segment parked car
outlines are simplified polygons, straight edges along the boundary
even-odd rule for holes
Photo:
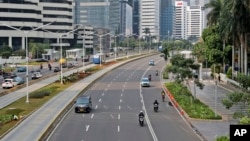
[[[31,77],[31,79],[38,79],[42,77],[42,74],[39,72],[34,72]]]
[[[150,60],[149,62],[149,66],[154,66],[155,64],[154,65],[154,60]]]
[[[55,67],[54,70],[54,72],[57,72],[61,71],[60,67]]]
[[[40,69],[33,69],[29,72],[33,73],[36,72],[40,72]]]
[[[150,83],[149,79],[145,77],[146,78],[142,78],[141,82],[141,86],[144,87],[150,87]]]
[[[3,89],[8,88],[12,88],[17,85],[17,83],[14,79],[10,78],[6,79],[5,78],[2,84],[2,87]]]
[[[4,73],[3,74],[3,78],[5,79],[9,78],[13,78],[17,77],[16,73],[12,72],[6,72]]]
[[[26,67],[18,67],[16,68],[17,72],[26,72]]]
[[[35,62],[49,62],[49,60],[42,58],[38,58],[40,59],[36,59]]]
[[[75,113],[82,112],[87,112],[87,113],[91,112],[92,108],[92,104],[91,97],[89,96],[80,96],[82,97],[78,97],[75,102]]]
[[[71,68],[75,66],[71,63],[68,63],[67,66],[69,68]]]
[[[18,76],[13,79],[17,82],[17,85],[20,85],[25,83],[25,80],[21,77]]]

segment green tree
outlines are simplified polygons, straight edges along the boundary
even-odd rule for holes
[[[2,56],[4,58],[9,58],[9,56],[11,56],[13,52],[12,48],[6,45],[5,45],[1,48],[0,49],[0,56]]]
[[[178,84],[179,83],[186,81],[187,84],[189,84],[188,80],[191,79],[193,79],[196,86],[197,86],[201,89],[203,89],[204,86],[205,85],[200,82],[199,81],[198,77],[198,73],[197,73],[199,69],[200,65],[195,63],[193,59],[191,58],[184,58],[184,56],[180,54],[178,54],[171,57],[170,61],[172,65],[168,66],[166,70],[169,72],[173,73],[175,76],[175,80]],[[196,99],[196,94],[194,91],[194,96]]]

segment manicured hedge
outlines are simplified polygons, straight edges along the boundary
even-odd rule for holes
[[[166,87],[171,93],[175,99],[182,108],[191,118],[206,119],[221,119],[221,116],[217,115],[217,117],[214,112],[208,106],[204,104],[199,100],[194,98],[191,93],[186,87],[181,84],[173,82],[172,82],[164,84]]]

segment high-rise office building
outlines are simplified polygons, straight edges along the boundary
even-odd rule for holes
[[[140,24],[140,0],[134,0],[133,9],[133,34],[135,34],[139,36],[140,34],[139,30]]]
[[[53,32],[68,32],[73,30],[73,22],[72,18],[73,14],[72,10],[73,6],[72,4],[73,0],[63,0],[59,1],[51,0],[39,0],[41,1],[36,0],[14,1],[0,0],[0,46],[7,45],[13,48],[14,50],[25,49],[25,32],[29,32],[27,36],[29,40],[31,39],[35,41],[39,41],[42,42],[44,38],[56,42],[59,36],[44,31],[40,29],[34,30],[34,29],[45,25],[53,22],[51,25],[43,27],[43,29]],[[74,35],[69,35],[63,38],[66,39],[72,39]],[[11,27],[16,27],[18,29],[9,28]],[[20,31],[16,30],[20,29]]]
[[[109,9],[110,3],[106,0],[94,0],[96,1],[90,0],[75,0],[74,14],[74,18],[75,24],[90,25],[94,27],[103,28],[109,28]]]
[[[140,35],[141,37],[147,35],[144,32],[144,31],[147,27],[150,31],[151,36],[155,36],[159,38],[160,32],[159,34],[160,28],[160,1],[156,0],[141,0],[141,4],[140,11],[141,15],[140,16]]]
[[[204,20],[203,19],[203,13],[201,7],[202,6],[187,6],[187,38],[192,37],[196,37],[197,39],[201,36],[203,28],[204,28],[203,25]]]
[[[171,35],[173,35],[173,30],[175,26],[175,0],[164,0],[164,1],[162,0],[161,3],[160,20],[160,30],[161,28],[160,33],[161,39],[165,40],[170,39]]]
[[[174,30],[173,35],[175,39],[187,39],[187,2],[181,1],[176,1],[175,4],[175,26]]]

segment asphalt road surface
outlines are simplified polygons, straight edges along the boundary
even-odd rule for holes
[[[165,63],[165,61],[158,55],[153,56],[134,61],[124,65],[110,72],[98,81],[83,94],[92,96],[93,109],[91,113],[75,113],[73,108],[68,112],[48,139],[48,141],[67,141],[71,140],[78,141],[152,141],[199,141],[200,139],[178,114],[175,109],[167,104],[168,98],[165,103],[161,101],[161,94],[162,88],[159,76],[155,76],[155,70],[161,70]],[[140,79],[148,76],[150,73],[152,76],[151,87],[140,87]],[[145,126],[141,127],[138,121],[138,112],[143,109],[146,114],[145,121]],[[159,102],[159,110],[156,114],[153,110],[153,103],[156,98]],[[149,66],[147,62],[151,59],[155,60],[156,66]]]

